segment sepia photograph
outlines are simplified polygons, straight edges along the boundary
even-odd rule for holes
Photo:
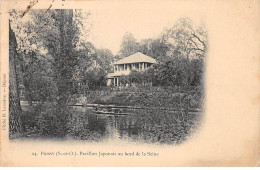
[[[260,64],[259,55],[260,40],[259,27],[259,3],[253,0],[207,1],[198,0],[192,1],[169,0],[161,1],[157,0],[145,1],[114,0],[108,1],[96,0],[90,1],[80,0],[2,0],[0,11],[0,62],[1,66],[0,81],[0,166],[51,166],[134,167],[187,166],[191,167],[240,166],[259,166],[260,149],[259,116],[259,69]]]
[[[138,31],[142,34],[137,36],[134,32],[128,31],[135,20],[127,17],[130,11],[122,12],[125,16],[113,22],[128,21],[127,26],[117,28],[121,38],[110,42],[115,35],[111,34],[102,36],[110,28],[101,26],[99,17],[103,15],[102,11],[94,14],[90,11],[67,9],[30,10],[26,13],[20,13],[16,10],[10,11],[9,34],[9,63],[10,75],[9,106],[10,120],[9,129],[10,139],[25,139],[29,138],[42,139],[75,140],[96,141],[120,139],[121,140],[160,144],[180,144],[190,138],[199,128],[203,114],[204,84],[204,68],[207,51],[207,29],[203,23],[195,24],[190,18],[181,18],[171,21],[172,25],[159,25],[160,31],[150,36],[144,36],[150,23],[140,23],[139,27],[144,27]],[[115,16],[104,16],[108,19]]]

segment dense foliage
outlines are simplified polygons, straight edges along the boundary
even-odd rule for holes
[[[129,76],[121,76],[120,78],[120,82],[124,85],[129,84],[131,87],[133,84],[138,85],[143,85],[162,86],[183,87],[198,86],[202,85],[203,81],[203,61],[198,59],[189,60],[184,58],[175,58],[175,59],[162,63],[154,64],[153,67],[152,67],[147,70],[143,72],[138,71],[134,70],[131,71]]]

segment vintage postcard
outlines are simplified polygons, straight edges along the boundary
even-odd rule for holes
[[[0,20],[1,54],[1,99],[0,103],[1,115],[0,166],[143,166],[260,166],[260,126],[259,122],[260,84],[260,2],[256,0],[205,1],[157,0],[146,1],[114,0],[109,1],[95,0],[91,1],[75,0],[2,0]]]

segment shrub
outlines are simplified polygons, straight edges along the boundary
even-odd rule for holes
[[[43,111],[40,112],[38,117],[38,121],[37,124],[39,128],[41,134],[45,136],[49,136],[64,137],[67,133],[67,123],[71,114],[71,109],[68,107],[57,107],[56,105],[52,105],[52,106]]]
[[[78,112],[76,113],[78,114],[72,114],[67,124],[68,131],[67,132],[67,137],[79,140],[97,141],[100,141],[101,139],[101,134],[98,134],[100,133],[90,131],[87,126],[86,121],[84,118],[84,113]]]

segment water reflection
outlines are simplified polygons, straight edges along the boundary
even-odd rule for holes
[[[140,135],[141,126],[137,116],[134,113],[130,115],[115,115],[101,114],[97,114],[90,108],[82,107],[78,107],[74,109],[76,110],[74,111],[79,112],[84,114],[84,120],[83,118],[84,124],[84,128],[85,128],[92,132],[98,133],[101,135],[102,139],[116,139],[133,140],[137,140]]]
[[[40,109],[41,113],[39,115],[32,112],[28,112],[23,106],[24,116],[22,117],[23,127],[27,132],[24,136],[31,137],[43,137],[48,136],[57,137],[65,137],[69,139],[93,141],[112,140],[116,139],[149,143],[157,143],[178,144],[189,138],[190,134],[196,130],[200,125],[201,112],[193,112],[189,113],[182,111],[167,110],[158,108],[123,110],[123,113],[130,113],[126,115],[96,114],[93,108],[77,107],[64,108],[64,111],[57,110],[59,114],[56,113],[56,108],[48,108],[45,110]],[[56,134],[63,134],[59,136]]]
[[[199,126],[200,118],[200,113],[191,113],[187,114],[186,121],[181,121],[180,112],[176,112],[174,113],[165,111],[157,110],[141,110],[131,111],[131,114],[127,115],[120,115],[98,114],[93,111],[93,109],[84,107],[75,107],[74,117],[82,117],[76,121],[73,126],[77,126],[79,124],[84,124],[77,129],[83,128],[84,133],[81,133],[80,139],[88,140],[90,139],[99,140],[111,140],[118,139],[130,141],[142,141],[148,143],[173,143],[177,144],[187,139],[191,132]],[[88,136],[89,134],[93,134],[92,136]],[[179,118],[179,120],[175,118]]]

